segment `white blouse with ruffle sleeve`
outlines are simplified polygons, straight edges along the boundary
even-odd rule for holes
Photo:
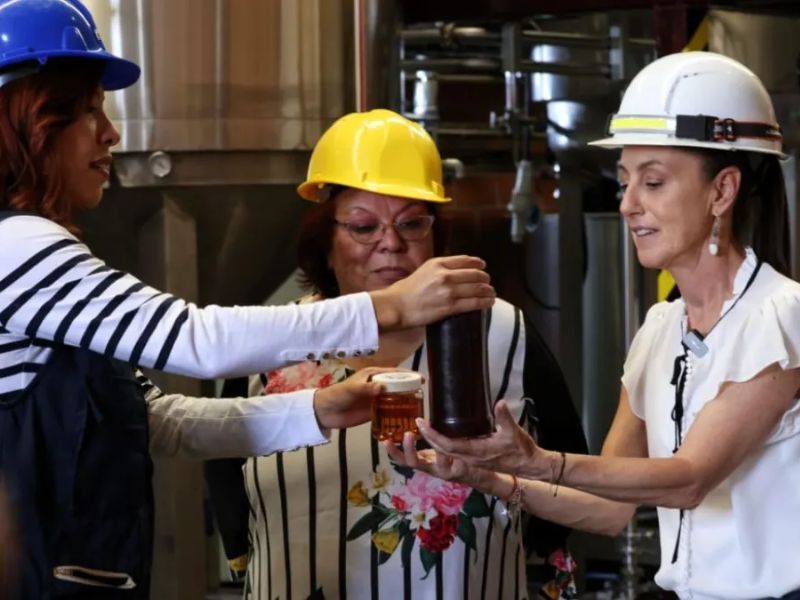
[[[658,508],[662,562],[655,578],[658,585],[676,592],[681,598],[708,599],[749,599],[780,596],[800,587],[800,401],[795,402],[758,450],[746,458],[730,476],[708,494],[697,508],[685,511],[676,563],[671,562],[678,534],[679,509]],[[758,263],[754,252],[749,248],[734,281],[733,294],[720,311],[725,316],[704,340],[710,352],[701,358],[689,352],[691,376],[685,387],[682,430],[684,437],[702,408],[717,396],[724,382],[746,382],[771,365],[778,364],[783,370],[800,367],[800,285],[763,263],[747,292],[742,294]],[[650,457],[671,457],[675,441],[675,425],[671,418],[676,388],[671,384],[675,358],[683,353],[681,339],[686,327],[686,310],[682,300],[654,305],[630,347],[622,378],[633,412],[646,423],[648,448]],[[725,314],[738,298],[735,308]]]

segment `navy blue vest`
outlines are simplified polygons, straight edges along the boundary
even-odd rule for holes
[[[120,598],[139,599],[148,597],[153,533],[152,465],[148,450],[147,408],[133,369],[127,364],[81,349],[56,345],[48,362],[31,385],[10,401],[0,404],[0,468],[11,503],[14,520],[20,532],[22,550],[15,553],[17,562],[12,575],[18,585],[10,597],[27,600],[45,598]],[[10,215],[0,212],[0,220]]]

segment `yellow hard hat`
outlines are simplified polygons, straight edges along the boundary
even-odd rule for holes
[[[323,189],[328,185],[339,185],[386,195],[440,203],[451,201],[444,195],[441,158],[434,142],[422,126],[390,110],[377,109],[368,112],[348,114],[337,120],[322,136],[314,149],[309,164],[307,180],[297,188],[298,194],[306,200],[319,201],[324,199]]]

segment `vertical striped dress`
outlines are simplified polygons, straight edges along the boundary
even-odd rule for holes
[[[491,600],[527,598],[524,552],[519,519],[512,522],[502,501],[462,486],[391,464],[383,448],[372,439],[369,423],[354,428],[334,431],[328,445],[248,459],[243,469],[249,499],[251,548],[246,585],[250,598],[292,600],[319,599],[380,600]],[[523,386],[526,332],[519,310],[499,299],[491,312],[488,343],[492,400],[504,398],[519,421],[528,424]],[[348,376],[348,369],[338,360],[305,363],[251,378],[251,394],[264,390],[275,392],[328,385]],[[424,345],[400,365],[425,374],[428,370]]]

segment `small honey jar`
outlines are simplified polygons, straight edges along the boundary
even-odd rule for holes
[[[381,384],[384,390],[380,396],[373,400],[372,407],[372,436],[378,440],[390,440],[395,443],[401,443],[404,432],[409,431],[418,435],[415,419],[423,417],[423,406],[422,379],[419,374],[406,372],[388,372],[378,374],[372,377],[372,381]]]

